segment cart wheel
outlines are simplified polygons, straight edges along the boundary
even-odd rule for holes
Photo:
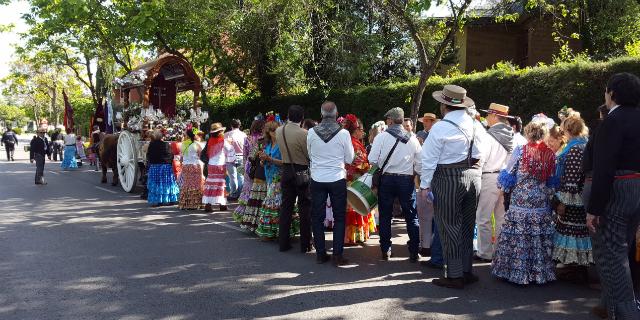
[[[119,136],[117,147],[117,165],[119,180],[122,187],[125,192],[133,192],[135,188],[139,174],[137,165],[138,159],[138,154],[136,149],[137,145],[137,140],[135,135],[127,131],[122,131]]]

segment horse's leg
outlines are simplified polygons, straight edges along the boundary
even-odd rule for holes
[[[101,183],[107,183],[107,167],[106,163],[102,162],[100,162],[101,167],[102,171],[102,176]]]
[[[119,181],[118,170],[117,172],[117,167],[114,162],[111,166],[112,168],[113,173],[112,186],[117,186]]]

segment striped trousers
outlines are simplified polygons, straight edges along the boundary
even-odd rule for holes
[[[481,171],[477,169],[461,168],[446,168],[438,166],[432,180],[432,191],[434,195],[434,213],[442,245],[444,261],[444,278],[459,278],[472,271],[473,241],[475,219],[481,183]]]
[[[593,251],[602,286],[602,299],[608,313],[609,319],[640,319],[640,312],[635,300],[629,261],[629,245],[636,245],[633,241],[640,217],[640,179],[630,179],[628,180],[615,180],[611,190],[611,197],[603,215],[600,219],[600,224],[592,238],[593,244]],[[619,175],[626,174],[623,172],[615,172]]]

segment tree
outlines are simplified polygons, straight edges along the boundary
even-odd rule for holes
[[[420,75],[418,80],[418,84],[411,98],[410,106],[411,110],[411,118],[416,124],[422,99],[427,83],[427,81],[435,72],[444,55],[445,51],[452,41],[457,31],[459,31],[465,20],[465,13],[472,0],[462,0],[460,4],[455,4],[453,0],[447,1],[452,15],[445,21],[434,21],[442,37],[433,48],[433,55],[429,56],[427,44],[431,37],[439,33],[425,33],[422,29],[423,23],[428,21],[420,21],[419,18],[423,12],[429,9],[433,3],[440,4],[440,0],[436,1],[426,0],[375,0],[377,5],[394,17],[408,32],[416,47],[419,63]]]

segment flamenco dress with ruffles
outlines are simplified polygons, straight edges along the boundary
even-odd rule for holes
[[[255,232],[260,237],[264,240],[272,240],[277,239],[279,232],[279,212],[282,200],[282,196],[280,166],[270,162],[265,162],[265,174],[267,185],[267,193],[261,207],[258,221],[258,225]],[[282,160],[282,157],[278,145],[269,143],[265,149],[265,154],[273,159]],[[299,231],[299,219],[296,215],[293,220],[290,230],[290,235],[295,236]]]
[[[179,181],[180,191],[180,196],[178,206],[180,209],[195,210],[202,208],[202,203],[204,180],[202,163],[199,158],[199,153],[202,149],[200,142],[194,141],[196,142],[185,141],[182,146],[184,150],[183,152],[182,171]]]
[[[565,206],[564,214],[558,214],[555,227],[553,259],[563,264],[568,265],[588,266],[594,263],[591,240],[586,223],[586,213],[582,198],[582,194],[584,183],[584,174],[582,170],[582,161],[586,143],[586,138],[573,138],[558,157],[558,165],[557,174],[560,178],[560,186],[555,195],[558,201]]]
[[[201,159],[206,161],[207,165],[207,173],[204,185],[202,203],[206,205],[219,205],[223,206],[227,204],[227,200],[225,194],[226,159],[230,157],[235,157],[235,152],[232,146],[225,140],[223,136],[209,138],[206,146],[201,155]]]
[[[556,280],[555,269],[555,264],[552,258],[554,229],[550,198],[558,184],[558,180],[555,176],[555,154],[543,143],[530,143],[514,150],[508,167],[499,174],[498,185],[504,192],[512,192],[508,211],[505,214],[505,221],[498,239],[492,266],[492,274],[513,283],[520,284],[536,283],[541,284]]]
[[[147,199],[150,205],[172,204],[178,202],[179,192],[179,188],[176,182],[172,166],[173,155],[170,150],[168,143],[160,140],[150,141],[147,153],[147,160],[149,165],[147,183],[148,194]]]
[[[256,146],[250,151],[249,158],[249,162],[252,162],[251,169],[254,173],[249,194],[249,198],[242,213],[241,220],[241,227],[249,232],[254,233],[258,224],[259,212],[263,202],[266,197],[267,189],[265,170],[262,162],[258,158],[258,152],[263,150],[264,145],[261,139],[256,142]]]
[[[248,137],[245,141],[243,148],[244,171],[244,175],[243,186],[240,195],[238,199],[238,204],[232,215],[233,218],[236,223],[242,224],[243,218],[247,207],[251,192],[252,186],[252,180],[249,174],[251,167],[251,161],[248,161],[250,154],[255,154],[258,142],[260,135],[255,134]]]
[[[179,182],[182,169],[181,156],[182,158],[182,143],[177,141],[171,141],[170,144],[171,151],[173,155],[172,166],[176,180]]]
[[[347,205],[345,220],[345,237],[344,241],[345,245],[353,245],[366,242],[370,237],[370,233],[375,232],[376,228],[375,221],[372,211],[365,215],[358,214],[350,205]],[[355,154],[354,161],[350,164],[346,164],[347,178],[348,183],[357,180],[360,176],[368,171],[370,167],[368,162],[366,149],[362,143],[357,139],[353,137],[351,138]]]

